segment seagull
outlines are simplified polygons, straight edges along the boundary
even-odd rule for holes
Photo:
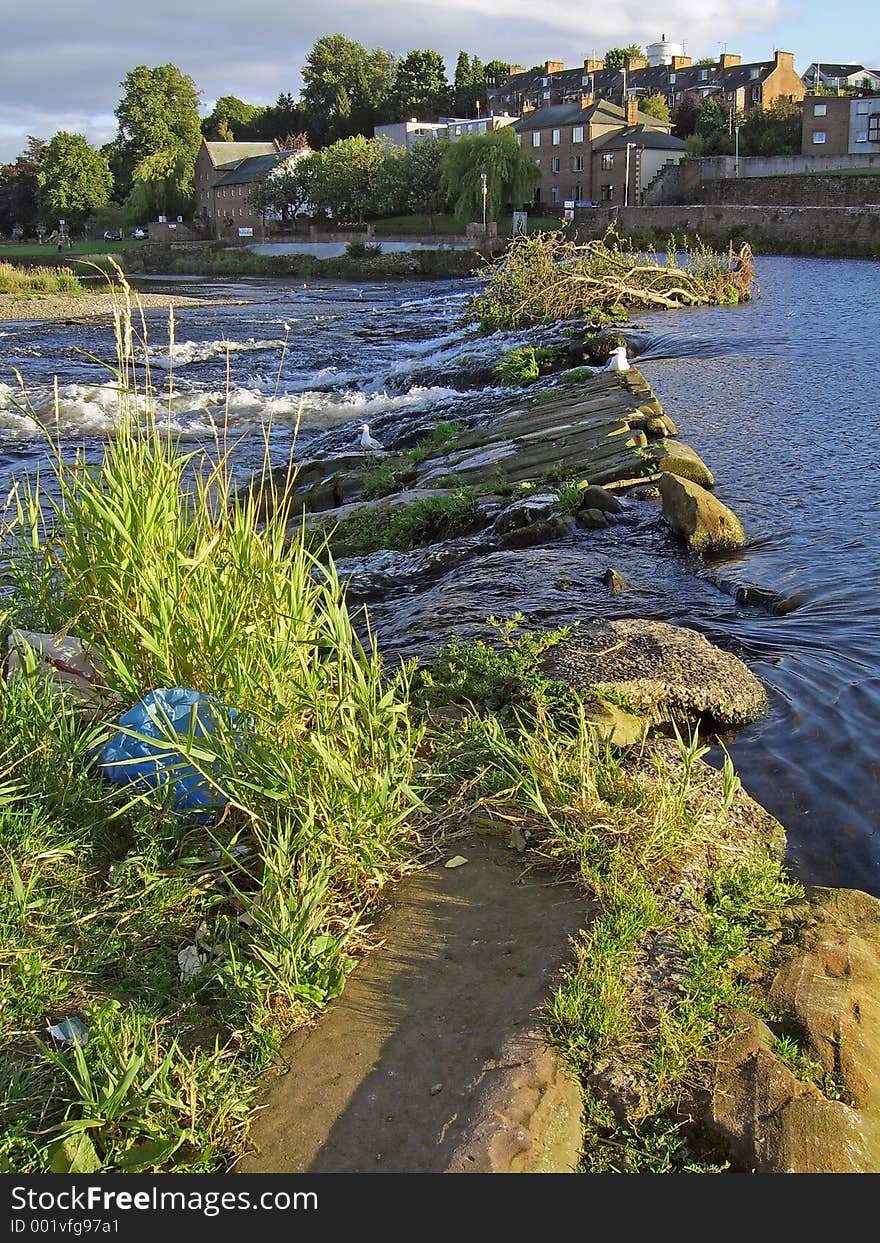
[[[630,369],[625,346],[619,346],[612,353],[604,369],[613,372],[625,372]]]
[[[370,434],[369,426],[366,422],[361,425],[360,445],[367,452],[383,451],[383,445]]]

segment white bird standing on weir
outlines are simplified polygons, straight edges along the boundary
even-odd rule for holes
[[[626,372],[630,369],[625,346],[619,346],[612,353],[604,369],[613,372]]]
[[[383,445],[370,434],[369,426],[366,422],[361,425],[360,445],[366,452],[379,452],[383,451]]]

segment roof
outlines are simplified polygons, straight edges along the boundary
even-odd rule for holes
[[[264,178],[279,164],[299,153],[288,151],[276,151],[269,154],[258,155],[241,160],[218,178],[215,184],[220,186],[250,183]]]
[[[260,142],[237,142],[209,141],[205,140],[204,144],[215,168],[225,168],[229,166],[235,166],[245,159],[277,153],[279,147],[274,141]]]
[[[601,137],[594,141],[593,148],[606,150],[623,149],[630,144],[643,148],[682,151],[686,150],[686,143],[664,131],[646,127],[643,123],[627,128],[606,137]]]
[[[606,100],[598,99],[583,109],[578,102],[547,106],[527,112],[512,127],[518,132],[524,132],[586,122],[597,118],[619,124],[624,120],[625,114],[622,108]]]
[[[813,76],[817,68],[822,78],[843,78],[862,73],[877,73],[860,64],[837,64],[822,62],[815,62],[808,67],[803,76]]]

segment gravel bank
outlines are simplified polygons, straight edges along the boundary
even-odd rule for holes
[[[101,316],[112,315],[114,307],[114,296],[108,293],[87,293],[82,295],[38,294],[22,298],[0,293],[0,321],[59,321]],[[145,309],[160,309],[169,307],[228,304],[240,301],[234,299],[200,298],[175,294],[139,293],[139,301]]]

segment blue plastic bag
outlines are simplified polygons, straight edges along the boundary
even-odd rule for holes
[[[160,806],[171,806],[175,811],[205,821],[211,818],[229,801],[174,748],[171,734],[202,739],[214,733],[219,722],[232,724],[239,738],[242,724],[239,712],[222,704],[217,698],[189,688],[156,688],[119,718],[121,727],[100,751],[99,762],[108,779],[120,785],[133,785],[158,796],[154,801]],[[215,765],[205,765],[216,775]],[[133,731],[143,737],[133,737],[127,731]]]

